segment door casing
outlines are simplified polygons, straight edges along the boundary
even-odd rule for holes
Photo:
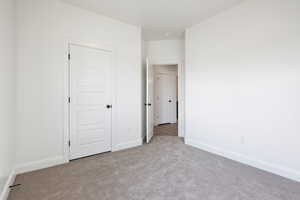
[[[64,101],[63,132],[63,153],[64,151],[63,159],[63,163],[66,163],[70,161],[70,149],[69,145],[70,137],[70,106],[69,102],[70,92],[70,62],[69,58],[70,52],[70,46],[73,45],[97,49],[99,50],[111,52],[112,57],[111,72],[111,87],[112,89],[111,94],[112,98],[111,99],[113,107],[111,115],[113,116],[111,121],[112,125],[111,130],[111,151],[117,151],[116,142],[116,131],[113,126],[117,119],[116,120],[117,112],[115,108],[114,110],[114,105],[116,105],[115,82],[116,82],[115,73],[116,69],[115,68],[115,61],[116,59],[115,54],[115,50],[112,46],[105,44],[93,41],[80,40],[72,38],[65,38],[67,42],[65,44],[66,49],[65,52],[66,66],[64,70],[64,96],[63,103]]]
[[[173,59],[153,59],[149,58],[149,62],[150,62],[152,66],[155,65],[177,65],[178,69],[177,74],[178,72],[178,136],[184,138],[185,136],[185,100],[184,95],[185,91],[185,87],[184,72],[185,72],[184,67],[184,62],[183,60]]]
[[[69,67],[70,99],[69,103],[70,121],[69,125],[70,129],[70,138],[69,142],[70,150],[70,159],[76,159],[101,153],[110,151],[112,150],[111,137],[112,133],[111,132],[112,124],[111,117],[112,113],[111,100],[112,96],[111,95],[112,88],[111,87],[111,79],[112,53],[110,51],[78,45],[70,44],[70,51],[72,58],[69,55],[70,69]],[[103,59],[97,60],[104,55],[108,58],[106,67],[98,66],[95,70],[102,70],[97,72],[99,76],[104,75],[103,77],[104,82],[100,81],[96,85],[94,81],[90,82],[87,80],[79,84],[80,79],[76,79],[76,75],[80,77],[83,73],[87,73],[86,69],[90,70],[94,70],[93,66],[90,68],[81,65],[80,63],[76,62],[76,55],[81,59],[82,55],[93,56],[88,59],[94,59],[103,63]],[[88,120],[93,123],[98,120],[102,119],[104,120],[98,123],[103,123],[103,127],[97,127],[96,124],[87,124],[83,125],[78,122],[79,115],[83,121]],[[86,99],[86,95],[91,95],[99,100],[87,104]],[[78,132],[78,127],[85,128],[80,131],[85,131],[84,135]],[[82,140],[79,140],[78,137],[83,137],[82,139],[88,143],[81,145]],[[93,73],[90,76],[95,79],[98,76]],[[101,118],[91,117],[91,115],[96,115]],[[80,115],[82,113],[90,113],[86,115]],[[85,84],[90,84],[87,88]],[[83,100],[80,104],[80,99]],[[110,106],[110,109],[105,107]],[[92,91],[90,87],[93,87]],[[103,91],[105,93],[103,97]],[[103,132],[99,135],[102,130]],[[98,136],[102,135],[101,138]]]

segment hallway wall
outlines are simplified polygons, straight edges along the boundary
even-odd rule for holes
[[[185,55],[184,50],[184,40],[160,40],[156,41],[150,41],[146,42],[146,47],[147,57],[150,59],[151,63],[156,63],[156,61],[167,63],[170,61],[175,61],[173,60],[179,61],[183,61]],[[171,64],[173,63],[168,63]]]
[[[0,0],[0,58],[0,90],[1,94],[0,101],[0,197],[3,188],[9,176],[12,172],[15,158],[15,2],[12,0]]]

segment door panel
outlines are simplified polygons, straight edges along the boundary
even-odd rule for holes
[[[111,104],[111,79],[112,57],[111,52],[85,47],[74,45],[70,45],[70,52],[71,56],[70,65],[70,95],[71,99],[70,108],[70,140],[71,144],[70,149],[71,159],[74,159],[104,152],[111,151],[111,109],[107,109],[106,106]]]
[[[147,60],[146,81],[147,88],[146,89],[146,127],[146,139],[148,144],[150,142],[152,137],[153,137],[154,119],[153,112],[154,86],[154,73],[153,66],[151,66],[148,60],[147,58]]]
[[[177,98],[176,85],[177,83],[176,76],[164,74],[159,74],[156,76],[155,85],[155,119],[157,124],[172,123],[176,123],[176,104]]]
[[[156,100],[155,107],[155,111],[156,119],[158,124],[170,123],[170,114],[169,101],[168,103],[169,97],[168,93],[169,88],[168,77],[167,75],[159,75],[156,77],[155,88]]]

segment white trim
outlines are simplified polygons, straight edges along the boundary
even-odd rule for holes
[[[21,164],[16,166],[15,171],[16,174],[20,174],[33,171],[42,169],[59,165],[63,164],[68,163],[68,161],[67,159],[66,161],[64,156],[58,156],[56,157],[55,157],[47,159]]]
[[[16,172],[15,174],[14,169],[10,174],[3,188],[2,192],[0,191],[1,192],[0,195],[0,200],[7,200],[7,199],[9,195],[10,190],[10,186],[13,185],[16,177]]]
[[[63,144],[64,160],[70,161],[70,150],[69,146],[70,134],[69,120],[70,118],[69,113],[70,111],[68,99],[70,95],[70,70],[69,72],[70,66],[70,61],[68,60],[68,56],[70,52],[70,45],[77,45],[97,49],[99,49],[111,52],[112,56],[112,71],[111,69],[112,77],[112,92],[111,90],[113,108],[112,109],[112,123],[113,125],[116,121],[117,108],[116,103],[116,80],[115,76],[116,68],[116,56],[115,54],[116,50],[109,44],[105,44],[91,41],[74,39],[75,38],[65,38],[66,56],[65,54],[66,60],[66,66],[64,70],[64,100],[63,98],[64,104],[64,114],[63,118],[64,120],[63,127],[64,133],[63,140]],[[116,138],[116,130],[112,124],[111,135],[111,149],[113,149]]]
[[[177,65],[178,67],[178,109],[178,136],[181,137],[185,137],[185,130],[184,126],[185,118],[185,108],[184,103],[185,105],[184,86],[185,88],[184,79],[184,61],[176,59],[159,59],[152,58],[150,61],[151,65]]]
[[[295,181],[300,182],[300,172],[278,165],[264,161],[253,158],[251,158],[241,154],[235,152],[227,151],[223,149],[209,145],[203,143],[197,139],[195,139],[185,138],[185,143],[188,145],[216,154],[233,160],[253,167],[272,173]]]
[[[66,45],[67,49],[65,53],[66,63],[67,63],[64,69],[64,100],[63,98],[64,106],[63,125],[63,131],[64,129],[63,136],[63,145],[64,159],[68,161],[69,161],[70,153],[70,149],[68,143],[70,137],[69,134],[69,104],[68,100],[69,96],[69,61],[68,56],[70,51],[69,46],[69,42],[67,42]]]
[[[113,150],[113,152],[122,150],[135,147],[140,146],[143,144],[143,143],[142,139],[138,139],[140,140],[136,140],[124,143],[117,144],[113,149],[112,152]]]

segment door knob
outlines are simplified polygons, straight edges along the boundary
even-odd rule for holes
[[[173,101],[170,100],[167,102],[171,103]]]
[[[108,109],[112,108],[112,105],[106,105],[107,110]]]

